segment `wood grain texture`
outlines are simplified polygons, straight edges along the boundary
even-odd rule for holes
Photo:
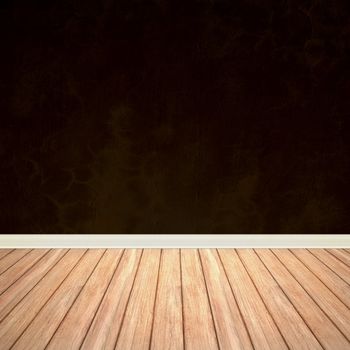
[[[27,297],[21,300],[11,311],[6,318],[1,321],[0,326],[0,337],[2,350],[4,349],[8,349],[14,344],[17,339],[32,321],[40,310],[51,297],[60,284],[62,283],[72,269],[82,256],[86,250],[71,250],[55,265],[54,269],[31,290]]]
[[[244,318],[254,346],[260,349],[287,349],[287,346],[274,321],[255,288],[245,268],[235,250],[231,249],[220,249],[219,252],[227,273],[233,292],[236,297],[238,303]]]
[[[139,268],[126,310],[117,342],[116,349],[149,349],[154,310],[155,296],[156,292],[160,260],[161,250],[159,249],[147,249],[143,253]]]
[[[337,327],[345,336],[350,341],[350,325],[349,321],[350,317],[350,310],[339,298],[312,273],[287,249],[274,249],[273,252],[280,260],[294,277],[303,287],[334,323]]]
[[[330,251],[319,249],[217,249],[89,249],[17,250],[3,252],[0,248],[0,262],[4,261],[0,283],[0,349],[34,349],[106,350],[123,349],[187,349],[239,349],[350,350],[349,333],[349,267],[338,257],[350,254],[345,250]]]
[[[183,333],[182,306],[181,276],[180,261],[180,254],[179,249],[167,249],[162,251],[162,256],[159,274],[158,286],[155,304],[155,311],[152,331],[151,344],[151,349],[168,350],[172,350],[183,349],[184,344]]]
[[[184,317],[185,348],[189,350],[194,349],[218,349],[219,347],[212,315],[203,274],[197,250],[189,249],[183,249],[181,253],[182,279],[183,293]]]
[[[14,344],[13,349],[26,349],[30,348],[41,349],[45,348],[64,317],[72,305],[82,289],[90,275],[94,267],[100,259],[102,252],[100,251],[88,251],[70,273],[69,275],[55,292],[40,311],[32,322],[26,329],[21,336],[18,341]]]
[[[326,250],[330,253],[349,267],[350,267],[350,255],[345,252],[341,249],[328,249]]]
[[[54,266],[69,250],[56,249],[52,250],[40,260],[40,264],[36,264],[29,270],[18,280],[13,284],[4,292],[0,296],[0,322],[11,311],[16,304],[22,300],[30,290],[34,288],[36,285]]]
[[[274,319],[285,339],[290,349],[294,349],[298,350],[305,349],[322,349],[322,347],[318,341],[286,295],[268,270],[260,260],[256,253],[251,249],[239,249],[238,254],[240,257],[265,303],[270,312],[274,317]]]
[[[136,273],[140,261],[141,253],[141,249],[127,249],[123,255],[109,287],[87,335],[82,345],[82,349],[103,349],[110,350],[114,349],[121,324]]]
[[[0,294],[4,292],[4,291],[16,281],[28,270],[49,251],[46,249],[36,249],[31,251],[20,259],[17,263],[12,266],[0,275]]]
[[[291,301],[299,313],[325,349],[347,349],[349,346],[349,342],[346,338],[328,317],[320,307],[305,290],[303,286],[290,274],[286,268],[269,249],[255,249],[258,255],[267,267],[285,293]]]
[[[47,346],[46,349],[53,349],[64,348],[66,349],[79,348],[81,345],[88,329],[99,306],[105,292],[112,277],[114,271],[118,263],[122,251],[119,249],[109,249],[104,252],[102,257],[97,263],[82,290],[78,297],[75,301],[73,305],[69,310],[62,322]],[[94,251],[95,254],[102,254],[102,250]],[[79,324],[78,328],[75,327]]]
[[[346,305],[350,308],[350,285],[342,279],[330,269],[316,258],[309,252],[304,249],[291,249],[292,253],[303,263],[314,274]]]
[[[199,251],[203,267],[203,269],[207,286],[209,298],[211,303],[215,325],[218,337],[220,348],[227,349],[253,349],[251,341],[236,301],[229,284],[222,266],[218,255],[216,251],[212,249],[204,249]]]
[[[309,249],[308,251],[312,254],[320,261],[325,265],[327,266],[342,279],[349,284],[350,284],[350,268],[324,249]]]
[[[1,249],[0,252],[0,260],[7,255],[13,251],[13,249]]]
[[[0,260],[0,274],[4,273],[7,270],[15,264],[27,254],[32,250],[28,249],[18,249],[14,250],[5,256]]]

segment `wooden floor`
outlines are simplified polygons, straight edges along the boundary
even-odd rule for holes
[[[275,249],[271,250],[265,249],[162,249],[114,249],[72,250],[21,249],[15,250],[0,250],[0,349],[124,349],[200,349],[324,349],[341,350],[350,349],[350,249]]]

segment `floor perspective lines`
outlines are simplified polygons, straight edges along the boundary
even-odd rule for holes
[[[350,249],[344,249],[11,249],[0,249],[0,350],[11,349],[124,349],[192,349],[196,350],[215,349],[310,349],[350,350]]]

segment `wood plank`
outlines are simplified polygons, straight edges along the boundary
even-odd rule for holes
[[[199,251],[204,273],[211,305],[220,348],[225,349],[253,349],[251,341],[230,286],[218,255],[216,249],[200,249]]]
[[[350,349],[349,334],[350,267],[324,249],[257,250],[245,249],[231,250],[195,249],[143,250],[138,249],[116,250],[23,250],[6,262],[7,266],[0,276],[0,350],[13,349],[116,349],[274,349],[311,350]],[[0,262],[12,255],[15,251],[5,253]],[[349,252],[344,249],[338,249],[343,255],[350,256]]]
[[[103,250],[89,250],[74,268],[69,275],[51,297],[28,327],[17,341],[12,347],[12,349],[44,349],[50,340],[62,320],[74,302],[103,254]],[[82,315],[78,323],[79,327],[72,327],[72,331],[79,332],[81,323],[85,321],[84,315]],[[88,301],[86,308],[91,304]],[[64,341],[61,345],[64,346]],[[66,338],[61,339],[66,340]]]
[[[350,256],[346,253],[340,249],[328,249],[326,250],[330,253],[349,267],[350,267]]]
[[[198,251],[194,249],[181,249],[182,282],[183,294],[184,329],[185,345],[186,350],[195,349],[217,349],[219,348],[213,319],[208,298],[206,287],[200,261],[199,258]]]
[[[342,279],[349,284],[350,284],[350,271],[349,267],[340,261],[330,253],[323,249],[309,249],[308,251],[322,261],[322,263],[326,265]]]
[[[349,341],[350,337],[350,309],[338,298],[311,272],[287,249],[273,249],[272,251],[282,262],[295,278],[311,296],[315,301],[330,318],[347,338]]]
[[[179,249],[167,249],[163,250],[159,275],[158,287],[155,308],[151,341],[151,349],[157,349],[161,350],[166,349],[172,350],[183,349],[184,344],[183,335],[182,310],[181,274],[180,267],[180,254]]]
[[[13,284],[4,292],[0,296],[0,323],[4,318],[14,307],[17,303],[21,301],[26,294],[33,288],[68,251],[69,250],[57,249],[53,249],[48,254],[43,257],[39,264],[34,265],[31,269],[26,272],[22,277]]]
[[[231,249],[220,249],[219,252],[231,286],[245,321],[253,343],[254,347],[260,349],[287,349],[287,346],[274,321],[264,304],[260,296],[252,282],[250,277],[235,250]]]
[[[13,251],[13,249],[0,249],[0,260],[7,255]]]
[[[248,271],[254,283],[270,312],[273,316],[275,321],[284,337],[290,349],[303,350],[313,349],[314,350],[323,348],[288,298],[256,254],[252,249],[238,249],[237,252]]]
[[[4,272],[16,263],[23,257],[31,251],[31,249],[16,249],[11,252],[11,253],[7,255],[2,259],[0,261],[0,274],[4,273]]]
[[[60,348],[79,349],[82,343],[106,290],[107,289],[119,260],[122,250],[120,249],[108,249],[105,253],[85,285],[81,293],[70,310],[45,349],[56,349]],[[79,328],[76,328],[76,324],[79,324]]]
[[[349,308],[350,304],[350,286],[330,269],[322,263],[315,257],[311,253],[304,249],[291,249],[292,253],[310,269],[340,300],[342,300]]]
[[[104,298],[82,345],[81,349],[99,349],[110,350],[114,349],[125,311],[134,280],[139,265],[142,249],[127,249],[123,255]]]
[[[288,271],[286,268],[269,249],[255,249],[258,255],[271,273],[277,282],[286,294],[293,304],[315,335],[324,348],[329,350],[340,349],[347,349],[349,346],[349,342],[334,324],[326,315],[297,281]]]
[[[0,322],[0,341],[2,350],[9,349],[34,318],[41,308],[47,301],[67,276],[85,252],[85,250],[79,249],[75,249],[69,251],[54,267],[33,289],[25,298],[21,300],[4,319]]]
[[[142,256],[139,269],[135,279],[135,283],[131,292],[130,298],[122,324],[119,336],[117,340],[116,349],[136,349],[140,350],[145,349],[149,349],[152,323],[154,311],[155,294],[156,292],[159,267],[161,250],[159,249],[145,249]]]
[[[0,294],[2,293],[10,286],[14,283],[27,271],[38,261],[50,250],[46,249],[35,249],[31,251],[10,268],[0,275]]]

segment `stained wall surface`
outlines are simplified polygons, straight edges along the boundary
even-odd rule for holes
[[[173,1],[166,0],[32,1],[13,0],[1,6],[3,32],[7,34],[4,43],[2,98],[5,103],[1,113],[0,140],[0,224],[2,233],[323,233],[344,233],[350,231],[349,143],[350,81],[349,56],[350,34],[348,1],[296,0],[257,1],[253,0]]]

